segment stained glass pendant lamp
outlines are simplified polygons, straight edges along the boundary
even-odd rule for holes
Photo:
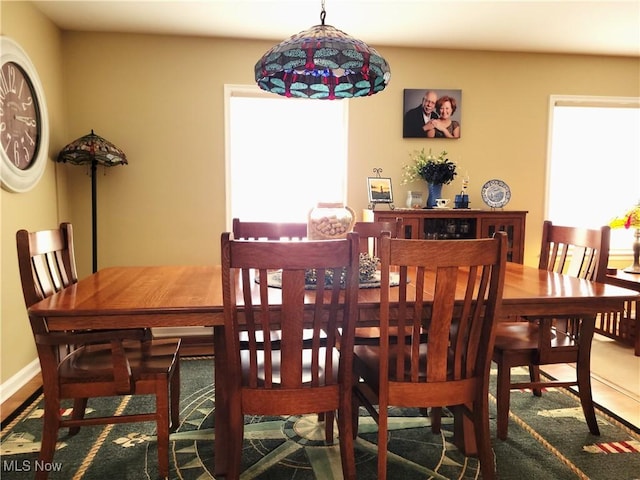
[[[330,25],[325,25],[326,9],[322,0],[321,23],[297,34],[271,48],[255,65],[255,78],[259,87],[263,90],[288,97],[319,99],[337,99],[368,96],[378,93],[386,87],[390,79],[390,68],[386,60],[373,48]]]
[[[75,140],[63,148],[58,155],[56,161],[65,163],[67,162],[76,165],[89,165],[91,172],[92,212],[92,265],[94,274],[97,270],[97,228],[96,175],[97,165],[101,165],[105,167],[109,167],[128,163],[126,156],[123,151],[107,140],[97,135],[96,135],[92,129],[90,134],[81,137]]]

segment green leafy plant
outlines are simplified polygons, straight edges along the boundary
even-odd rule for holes
[[[403,177],[402,184],[406,184],[422,179],[429,183],[436,184],[448,184],[456,177],[456,164],[447,158],[447,152],[443,151],[437,156],[433,155],[430,148],[428,155],[423,148],[422,150],[414,152],[410,154],[411,163],[403,165]]]

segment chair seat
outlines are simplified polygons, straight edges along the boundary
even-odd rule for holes
[[[379,344],[380,336],[380,327],[357,327],[355,330],[355,345],[360,344],[375,345]],[[397,342],[398,332],[397,327],[389,327],[390,342],[393,343]],[[411,332],[407,332],[406,343],[409,343]],[[426,341],[426,333],[421,335],[422,340]]]
[[[376,345],[355,345],[353,365],[354,373],[362,378],[377,391],[379,380],[380,347]],[[388,359],[389,373],[389,378],[391,381],[398,380],[395,376],[395,367],[398,355],[398,346],[394,345],[390,342]],[[426,354],[427,344],[421,344],[419,348],[419,372],[425,372],[427,359]],[[408,354],[408,347],[405,346],[405,371],[410,371],[411,364],[411,360]],[[423,380],[427,379],[422,375],[419,376]],[[408,377],[402,380],[408,380]]]
[[[90,345],[76,350],[61,362],[59,370],[61,384],[83,382],[92,383],[102,381],[113,381],[113,359],[110,345],[102,344],[98,345]],[[126,356],[131,368],[132,379],[136,381],[161,374],[168,374],[173,368],[178,359],[180,339],[163,339],[150,341],[148,351],[143,351],[140,341],[127,341],[123,342]]]
[[[311,350],[306,349],[302,351],[303,366],[302,377],[302,383],[310,385],[312,380],[312,373]],[[271,377],[273,384],[279,384],[281,381],[281,352],[275,349],[272,353],[272,366],[273,372]],[[324,384],[326,370],[324,367],[325,362],[326,348],[319,348],[319,365],[317,366],[320,385]],[[242,367],[243,379],[244,385],[248,381],[249,373],[249,352],[246,350],[241,350],[240,354]],[[258,377],[262,381],[265,377],[264,370],[264,351],[257,351]],[[337,349],[333,349],[333,362],[337,363],[339,360],[339,353]]]
[[[510,351],[525,351],[537,352],[539,345],[539,324],[531,320],[526,322],[498,322],[496,329],[496,336],[494,350],[499,352]],[[552,329],[551,334],[551,348],[560,347],[570,347],[574,345],[573,340],[567,335]]]

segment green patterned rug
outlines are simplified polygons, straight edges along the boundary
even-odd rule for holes
[[[498,476],[502,480],[581,478],[631,480],[640,478],[640,435],[599,411],[600,438],[589,434],[576,397],[562,390],[548,390],[539,399],[527,392],[512,392],[512,415],[507,441],[495,439],[495,403],[491,404],[491,426]],[[243,455],[243,479],[318,479],[341,478],[338,446],[324,446],[323,433],[312,416],[275,417],[246,417],[245,440]],[[122,479],[157,479],[156,448],[153,423],[83,428],[76,436],[68,437],[65,429],[61,432],[49,479],[99,480],[111,477]],[[404,409],[392,411],[389,447],[389,478],[406,480],[421,479],[480,479],[477,459],[464,457],[450,442],[452,435],[452,418],[444,417],[441,435],[431,434],[428,420],[416,411]],[[213,479],[215,428],[213,414],[215,407],[212,359],[201,358],[182,360],[181,425],[171,437],[171,479],[200,480]],[[0,477],[4,480],[33,478],[34,469],[42,467],[36,462],[41,430],[42,398],[37,398],[2,430]],[[363,412],[356,445],[358,479],[376,479],[376,425]],[[145,398],[127,398],[123,401],[109,398],[88,403],[96,414],[119,409],[136,411],[154,400]]]

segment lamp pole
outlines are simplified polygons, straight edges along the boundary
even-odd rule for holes
[[[97,201],[96,199],[97,195],[96,180],[97,162],[94,157],[91,162],[91,170],[92,210],[92,272],[97,273]]]

